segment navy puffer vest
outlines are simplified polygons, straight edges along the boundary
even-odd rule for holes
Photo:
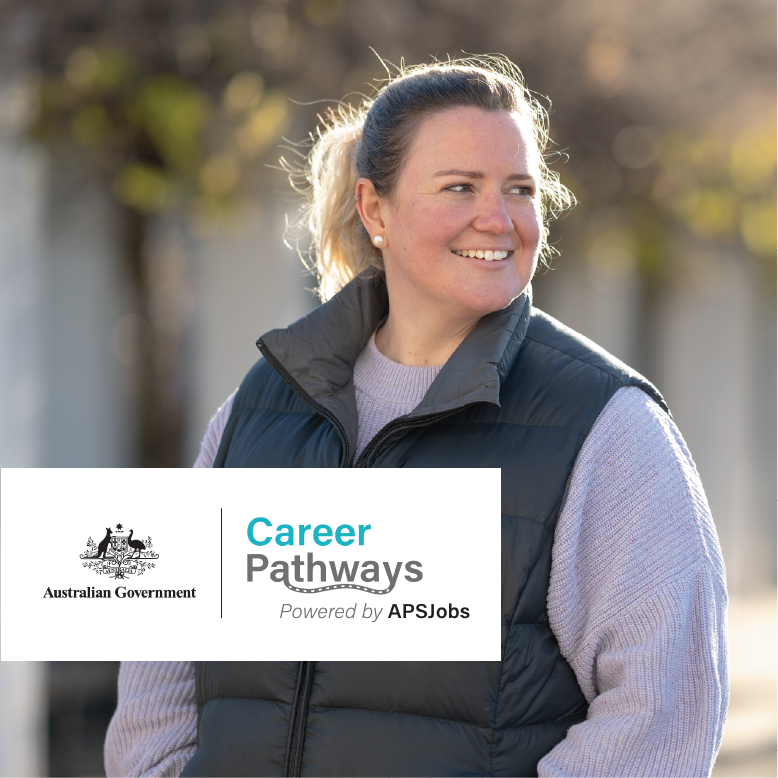
[[[353,364],[388,309],[382,281],[357,279],[329,302],[285,330],[272,331],[258,342],[265,359],[255,365],[238,391],[215,463],[219,467],[502,467],[502,662],[347,662],[197,663],[198,751],[185,768],[183,775],[423,776],[495,775],[536,776],[537,762],[586,716],[587,704],[549,626],[546,605],[554,530],[574,461],[595,420],[614,393],[625,385],[639,386],[667,410],[659,393],[644,379],[599,348],[533,307],[527,292],[506,309],[484,317],[448,361],[415,411],[387,425],[353,463],[357,426]]]

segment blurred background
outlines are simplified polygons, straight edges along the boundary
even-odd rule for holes
[[[731,595],[732,700],[716,776],[776,776],[776,321],[776,7],[770,0],[175,0],[0,0],[0,464],[4,467],[189,467],[209,419],[258,357],[254,342],[265,330],[286,325],[315,307],[314,281],[284,242],[285,220],[294,223],[299,203],[278,167],[280,156],[296,160],[321,113],[341,99],[355,102],[387,74],[376,53],[393,67],[489,51],[505,54],[522,68],[529,87],[551,107],[552,163],[580,203],[551,230],[559,255],[534,280],[536,304],[596,341],[649,377],[665,395],[700,470],[723,546]],[[116,663],[0,663],[0,775],[101,775],[103,735],[115,703]]]

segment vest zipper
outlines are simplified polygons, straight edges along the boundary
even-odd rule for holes
[[[288,373],[282,365],[267,348],[263,342],[259,340],[258,347],[264,357],[289,387],[307,404],[331,422],[339,433],[343,447],[343,456],[339,467],[343,468],[347,467],[350,454],[350,448],[345,429],[337,417],[324,407],[315,401]]]
[[[430,414],[426,416],[419,416],[412,420],[397,420],[386,425],[370,442],[365,448],[357,461],[354,465],[355,468],[366,468],[370,466],[368,461],[371,456],[377,449],[390,435],[399,430],[409,428],[426,426],[441,419],[458,413],[474,403],[469,403],[460,407],[435,414]]]
[[[300,662],[300,680],[295,697],[294,716],[290,747],[285,775],[290,778],[300,775],[302,748],[304,740],[302,732],[306,717],[308,696],[310,687],[311,669],[312,662]]]

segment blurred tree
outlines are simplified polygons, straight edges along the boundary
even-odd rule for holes
[[[135,311],[133,328],[124,335],[133,340],[140,402],[139,460],[143,466],[179,466],[183,422],[176,327],[164,326],[172,317],[158,305],[175,306],[178,302],[159,288],[161,281],[148,248],[149,223],[156,218],[213,220],[230,210],[241,194],[251,191],[263,153],[277,142],[287,123],[287,99],[271,75],[265,84],[251,30],[263,36],[273,31],[271,18],[252,26],[250,10],[246,3],[200,2],[184,8],[180,3],[60,2],[37,1],[27,4],[6,3],[0,10],[6,22],[35,13],[32,65],[40,76],[39,112],[29,131],[58,155],[76,155],[86,170],[111,192],[120,210],[124,234],[123,253]],[[276,41],[261,39],[272,49]],[[275,36],[283,33],[276,20]]]

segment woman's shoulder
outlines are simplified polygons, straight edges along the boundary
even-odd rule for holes
[[[537,353],[533,355],[535,359],[549,365],[555,364],[559,370],[575,373],[578,378],[590,383],[613,383],[616,387],[629,386],[637,386],[653,398],[658,405],[666,411],[668,409],[663,397],[653,384],[631,367],[585,336],[569,327],[538,308],[533,308],[525,339],[534,346]]]
[[[672,417],[664,411],[650,395],[637,386],[627,386],[617,391],[603,408],[583,446],[576,463],[578,473],[593,468],[601,476],[613,469],[613,473],[629,478],[631,483],[655,482],[657,487],[666,487],[669,481],[699,482],[699,476],[688,447]]]
[[[654,475],[657,467],[666,473],[675,472],[685,480],[699,481],[699,476],[686,442],[672,417],[662,409],[656,401],[640,387],[628,386],[617,391],[606,405],[595,423],[581,455],[602,463],[604,457],[615,455],[630,461],[645,474],[649,472]]]
[[[635,386],[652,398],[664,411],[669,412],[663,397],[648,380],[590,340],[537,309],[533,308],[527,330],[517,354],[503,381],[500,397],[501,407],[498,412],[501,420],[527,426],[536,426],[576,431],[585,438],[590,432],[597,419],[613,395],[624,387]]]

